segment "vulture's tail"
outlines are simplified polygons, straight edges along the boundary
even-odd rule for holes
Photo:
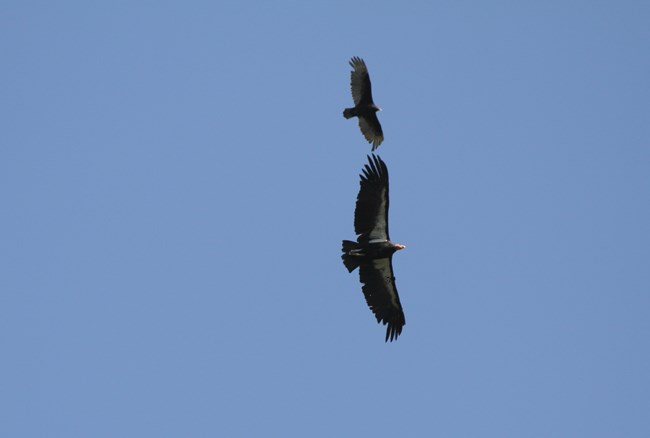
[[[343,116],[347,119],[349,119],[355,116],[357,116],[357,114],[355,110],[355,108],[345,108],[343,112]]]

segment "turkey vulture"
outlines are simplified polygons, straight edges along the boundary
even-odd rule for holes
[[[368,164],[366,164],[360,177],[360,189],[357,197],[354,222],[357,242],[342,240],[342,258],[345,266],[350,273],[358,267],[363,292],[368,305],[378,321],[387,326],[386,341],[392,341],[400,335],[405,322],[405,317],[400,302],[393,273],[392,260],[393,253],[406,247],[390,241],[388,228],[389,190],[388,170],[385,163],[376,155],[368,156]]]
[[[382,128],[377,117],[376,112],[382,110],[373,103],[371,88],[371,83],[366,65],[363,59],[354,56],[349,63],[353,68],[351,75],[351,91],[355,107],[345,109],[343,115],[347,119],[357,116],[360,129],[367,141],[372,144],[373,151],[381,144],[384,138]]]

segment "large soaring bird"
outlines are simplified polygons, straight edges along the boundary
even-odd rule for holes
[[[344,110],[343,115],[347,119],[357,116],[360,129],[367,141],[372,144],[373,151],[381,144],[384,138],[382,128],[377,117],[376,112],[381,110],[373,101],[371,87],[371,83],[366,65],[363,59],[357,57],[353,57],[350,62],[353,69],[351,73],[351,92],[355,106]]]
[[[358,268],[363,292],[368,305],[379,322],[387,325],[386,340],[394,341],[399,336],[405,323],[405,319],[395,283],[392,264],[392,254],[406,246],[390,242],[388,226],[389,192],[388,171],[386,165],[377,155],[368,156],[368,164],[364,165],[363,173],[360,177],[360,189],[357,197],[354,222],[357,242],[343,240],[342,246],[344,266],[351,272]]]

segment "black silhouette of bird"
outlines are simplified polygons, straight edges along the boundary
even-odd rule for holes
[[[360,129],[367,141],[372,144],[373,151],[381,144],[384,139],[382,128],[376,113],[382,109],[374,104],[372,96],[371,83],[367,67],[364,60],[358,57],[354,57],[349,61],[353,69],[351,73],[351,92],[355,106],[344,110],[343,115],[347,119],[357,116]]]
[[[391,242],[388,229],[389,189],[388,169],[385,163],[376,155],[369,156],[360,178],[360,189],[357,197],[354,222],[357,242],[342,240],[342,259],[347,271],[352,272],[358,267],[363,292],[368,305],[379,322],[387,325],[386,340],[394,341],[400,335],[405,324],[405,318],[396,287],[392,263],[392,255],[406,246]]]

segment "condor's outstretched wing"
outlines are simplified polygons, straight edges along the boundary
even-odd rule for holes
[[[363,59],[354,56],[350,61],[350,65],[353,69],[351,72],[351,91],[353,99],[355,105],[370,105],[374,103],[372,98],[371,83],[366,65]]]
[[[368,157],[368,163],[364,167],[363,172],[360,176],[360,188],[357,199],[355,211],[355,231],[358,236],[357,240],[361,243],[376,241],[384,241],[389,240],[388,221],[389,197],[389,179],[387,166],[379,157],[374,154]]]
[[[360,264],[359,269],[360,279],[363,284],[362,288],[367,304],[374,314],[378,322],[382,323],[387,326],[386,333],[386,342],[395,340],[400,335],[405,324],[405,318],[399,298],[394,277],[391,257],[389,258],[375,259]]]

